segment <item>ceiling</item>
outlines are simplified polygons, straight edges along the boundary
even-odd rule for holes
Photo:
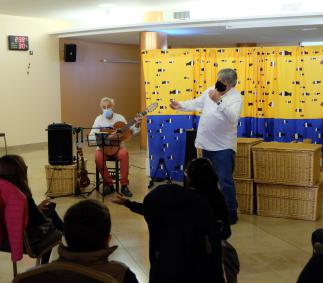
[[[227,46],[233,46],[239,43],[254,43],[266,45],[274,45],[279,44],[292,45],[296,45],[300,42],[305,41],[323,41],[323,25],[314,25],[312,26],[297,26],[275,27],[248,28],[240,29],[228,29],[215,27],[199,28],[189,28],[190,33],[185,33],[186,29],[176,29],[176,35],[172,34],[168,34],[167,40],[170,47],[188,47]],[[138,31],[133,31],[131,32],[121,32],[104,34],[100,34],[75,36],[75,38],[100,42],[119,44],[139,44],[140,32]],[[182,30],[183,34],[180,34]]]
[[[166,32],[168,36],[168,44],[172,47],[217,46],[234,45],[238,43],[254,43],[266,45],[285,44],[295,45],[302,41],[323,41],[323,0],[296,1],[292,0],[271,0],[272,7],[281,3],[280,7],[290,13],[253,17],[249,15],[244,18],[240,16],[206,20],[202,19],[141,24],[129,24],[122,26],[107,25],[95,28],[80,27],[69,30],[59,31],[54,34],[60,37],[74,37],[80,39],[119,44],[138,44],[140,31],[153,31]],[[132,9],[138,8],[147,11],[152,11],[160,9],[188,9],[190,5],[202,3],[201,1],[169,0],[113,0],[107,1],[103,0],[0,0],[0,14],[4,14],[29,17],[36,17],[65,20],[74,20],[99,9],[106,11],[111,8]],[[263,3],[255,7],[256,0],[244,0],[243,3],[251,10],[247,3],[253,3],[254,10],[264,9]],[[302,5],[306,2],[314,5],[313,9],[315,13],[309,13]],[[224,1],[213,0],[213,3],[221,3],[221,5],[231,5],[237,0],[228,0]],[[234,15],[232,6],[231,10],[220,8],[220,13],[226,11]],[[239,11],[235,10],[236,15],[239,15]],[[301,7],[304,11],[298,12]]]

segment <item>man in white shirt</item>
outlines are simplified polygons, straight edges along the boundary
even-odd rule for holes
[[[239,92],[234,88],[237,82],[237,73],[232,69],[223,69],[218,72],[217,80],[215,87],[211,87],[204,91],[201,96],[192,100],[181,102],[171,101],[170,108],[185,111],[202,111],[198,127],[195,143],[196,148],[201,148],[203,153],[203,157],[209,158],[212,162],[219,179],[220,188],[224,195],[228,208],[231,225],[237,222],[237,209],[236,192],[232,174],[234,167],[235,154],[237,147],[237,126],[242,107],[242,98]]]
[[[115,104],[114,100],[111,98],[105,97],[101,99],[100,107],[103,113],[96,117],[92,129],[89,135],[89,140],[95,140],[95,133],[97,133],[104,129],[108,128],[113,129],[115,123],[120,122],[127,124],[126,118],[120,114],[113,112],[113,108]],[[131,198],[132,194],[128,187],[129,183],[128,177],[129,173],[129,155],[127,150],[122,143],[120,147],[115,155],[120,162],[120,173],[121,194]],[[106,161],[109,156],[106,152],[104,153],[100,147],[98,147],[95,154],[95,158],[96,166],[100,173],[103,179],[104,186],[103,190],[103,194],[106,195],[114,192],[115,191],[112,178],[109,173],[106,165]],[[135,119],[135,124],[129,128],[134,136],[136,134],[140,131],[140,124],[142,117],[137,116]]]

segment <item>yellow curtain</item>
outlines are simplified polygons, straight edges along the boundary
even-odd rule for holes
[[[147,105],[152,101],[158,101],[161,107],[152,114],[159,115],[167,115],[176,113],[168,107],[170,99],[183,100],[192,99],[198,96],[208,87],[214,85],[217,72],[223,68],[235,68],[238,74],[238,88],[244,96],[244,105],[241,117],[302,119],[304,118],[319,119],[323,117],[323,47],[248,47],[244,48],[171,49],[166,51],[154,50],[143,52],[143,60],[146,88]]]

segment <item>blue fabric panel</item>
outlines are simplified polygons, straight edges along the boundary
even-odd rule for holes
[[[150,177],[166,179],[166,170],[160,166],[157,168],[160,159],[164,159],[165,163],[170,175],[171,179],[177,181],[183,181],[183,169],[185,158],[185,149],[186,137],[185,130],[194,128],[196,130],[199,120],[199,116],[189,115],[165,115],[155,116],[147,116],[148,143],[150,164]],[[266,141],[291,142],[292,140],[301,141],[308,138],[312,139],[312,143],[323,144],[323,119],[280,119],[258,118],[240,118],[238,125],[238,137],[254,137],[262,138]]]
[[[165,163],[170,175],[171,179],[177,181],[183,181],[183,169],[185,158],[185,152],[186,134],[185,130],[195,128],[194,125],[195,117],[192,115],[162,115],[160,116],[148,116],[147,119],[148,144],[150,165],[150,176],[153,177],[165,179],[166,175],[166,170],[160,166],[158,168],[158,163],[161,158],[165,160]]]
[[[297,141],[301,141],[304,139],[312,139],[312,143],[323,144],[323,119],[280,119],[258,118],[240,118],[238,125],[238,137],[257,137],[262,138],[266,141],[290,142],[295,140]]]

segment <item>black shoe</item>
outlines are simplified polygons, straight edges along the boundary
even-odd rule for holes
[[[127,185],[122,185],[121,192],[124,196],[128,197],[132,197],[133,195],[131,191],[129,189]]]
[[[104,196],[111,194],[115,192],[115,189],[113,185],[108,185],[104,186],[102,194]]]
[[[231,210],[233,211],[229,211],[229,224],[232,225],[236,224],[238,220],[237,211],[235,210]]]

